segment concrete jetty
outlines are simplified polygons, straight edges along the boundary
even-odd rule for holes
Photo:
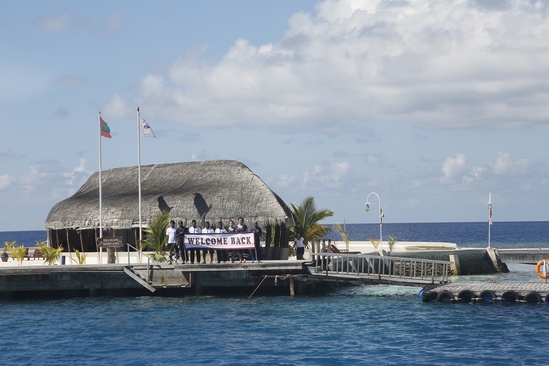
[[[178,264],[173,265],[158,263],[150,265],[138,264],[129,266],[120,264],[64,265],[18,265],[2,266],[0,272],[0,298],[23,298],[93,296],[153,296],[218,295],[276,295],[311,294],[329,290],[337,285],[315,281],[306,281],[307,271],[306,261],[266,261],[250,263]]]
[[[76,264],[74,253],[64,253],[54,265],[46,265],[43,259],[25,259],[21,263],[10,258],[8,262],[0,262],[0,298],[90,296],[112,295],[117,296],[177,296],[209,294],[214,295],[285,295],[316,294],[332,290],[338,287],[355,285],[359,283],[390,283],[398,281],[416,284],[425,279],[406,278],[402,268],[423,268],[418,264],[421,259],[449,262],[448,271],[444,270],[442,275],[473,274],[488,274],[502,272],[506,268],[500,257],[503,251],[491,248],[473,248],[461,249],[452,243],[432,243],[400,242],[390,248],[386,242],[376,249],[370,242],[351,242],[348,246],[341,242],[333,243],[338,251],[330,261],[332,265],[330,275],[319,276],[319,252],[307,252],[304,261],[298,261],[293,257],[287,260],[274,260],[251,263],[176,264],[152,263],[145,253],[118,251],[116,257],[116,263],[107,264],[107,253],[87,253],[86,264]],[[450,302],[489,298],[491,293],[493,300],[514,298],[518,301],[530,301],[538,296],[543,302],[549,293],[549,289],[540,288],[534,290],[524,286],[519,289],[509,288],[500,290],[490,285],[481,290],[452,287],[425,288],[426,300]],[[549,249],[538,248],[508,251],[505,258],[517,263],[535,263],[537,259],[549,258]],[[351,252],[361,253],[361,257],[353,260]],[[374,263],[387,263],[379,268]],[[352,278],[348,275],[354,273]]]

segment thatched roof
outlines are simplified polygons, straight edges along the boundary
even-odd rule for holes
[[[148,165],[141,167],[142,215],[143,226],[147,226],[148,220],[160,210],[169,211],[172,219],[183,221],[187,227],[194,218],[199,224],[208,219],[213,227],[219,219],[228,224],[229,217],[235,220],[241,215],[249,227],[255,219],[262,225],[285,223],[288,227],[292,225],[291,212],[285,203],[255,174],[246,166],[240,162],[227,160]],[[107,170],[102,172],[102,209],[103,228],[130,228],[139,226],[138,210],[138,173],[137,166]],[[73,196],[58,203],[51,209],[45,224],[46,229],[81,228],[92,228],[99,227],[99,201],[98,172],[95,172],[88,180]]]

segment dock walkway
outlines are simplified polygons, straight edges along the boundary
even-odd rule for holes
[[[333,253],[314,253],[315,263],[310,269],[310,274],[319,278],[323,278],[327,280],[347,282],[353,281],[369,284],[386,284],[416,286],[420,287],[430,284],[447,283],[451,265],[450,261],[403,257],[386,256],[359,254]]]

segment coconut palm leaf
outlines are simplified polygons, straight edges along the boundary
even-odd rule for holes
[[[292,203],[292,215],[295,226],[292,231],[293,235],[298,231],[302,232],[302,236],[308,241],[318,241],[324,238],[324,237],[331,229],[327,226],[319,225],[318,222],[328,217],[333,216],[333,211],[326,209],[317,210],[314,197],[310,196],[305,198],[299,206]]]

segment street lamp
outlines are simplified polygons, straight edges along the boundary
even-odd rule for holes
[[[371,195],[375,195],[377,197],[379,210],[379,216],[380,222],[379,226],[380,230],[380,237],[379,235],[380,241],[380,249],[382,245],[382,222],[384,215],[381,207],[381,203],[379,195],[375,192],[372,192],[368,194],[367,199],[365,203],[365,211],[368,213],[370,209],[370,205],[369,198]]]

